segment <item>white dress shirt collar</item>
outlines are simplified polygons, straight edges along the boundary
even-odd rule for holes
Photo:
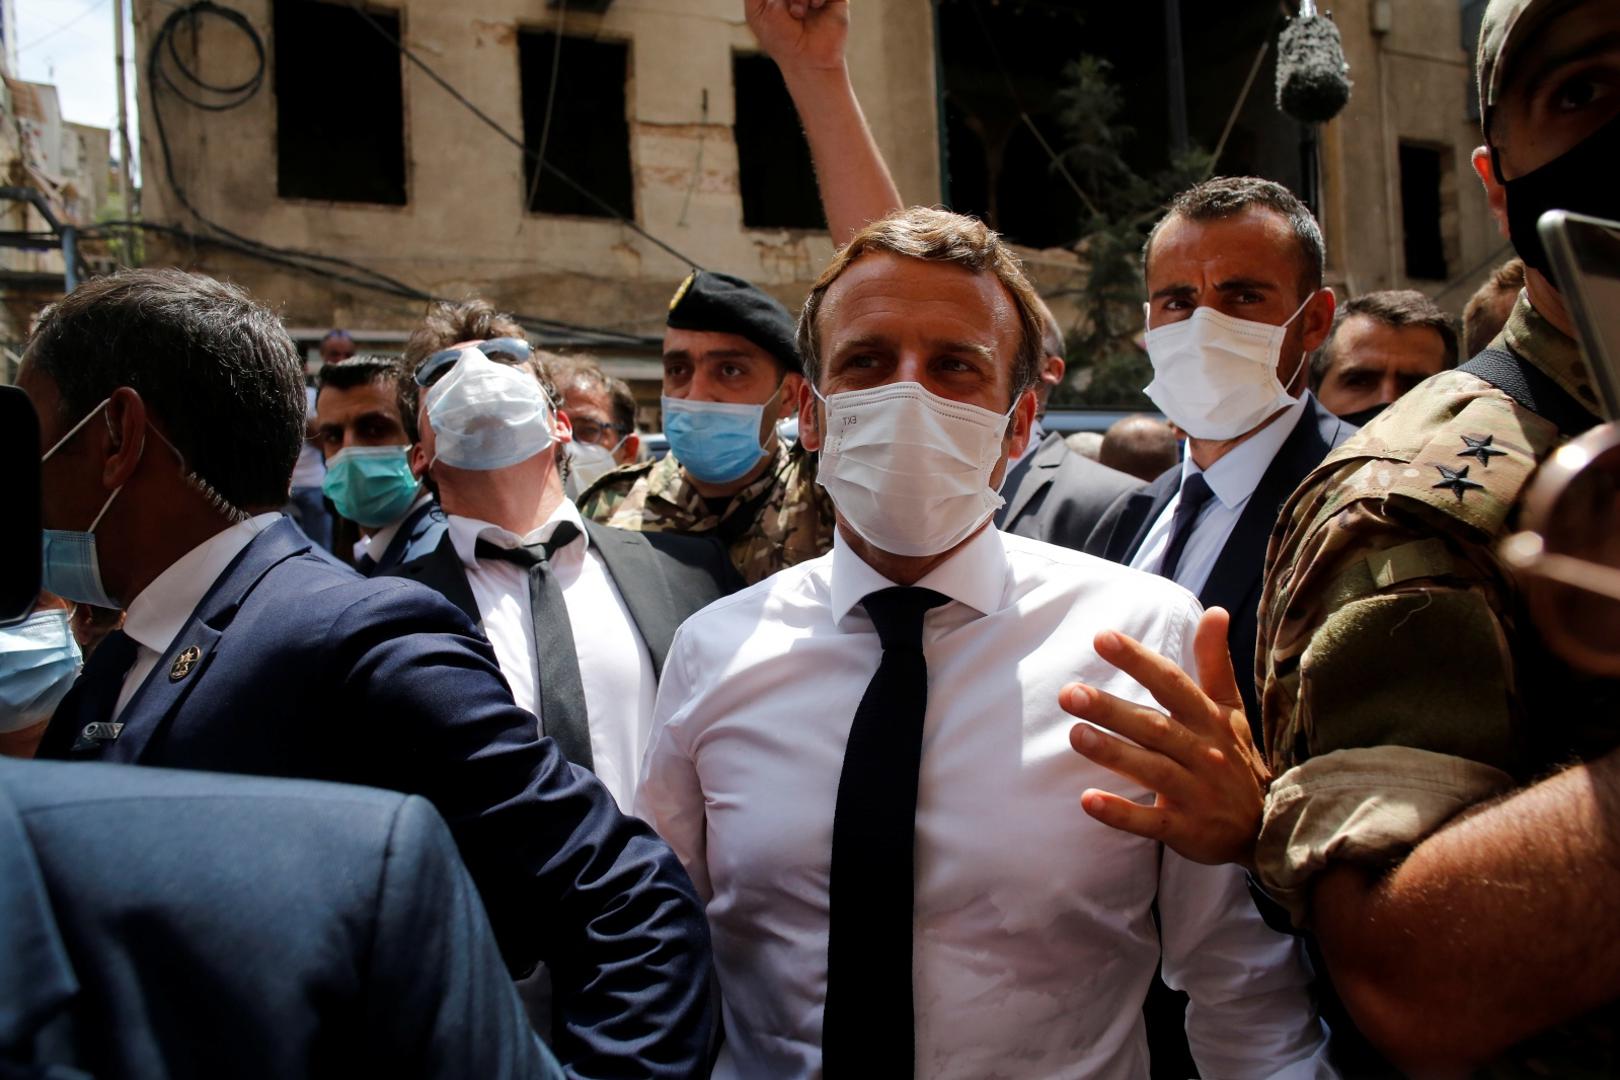
[[[1000,609],[1006,589],[1007,559],[1000,531],[988,523],[976,534],[963,543],[952,555],[917,582],[916,586],[931,589],[984,615]],[[835,534],[830,573],[831,613],[835,623],[839,623],[870,593],[896,585],[866,563],[845,541],[839,529]]]
[[[1181,483],[1194,473],[1201,472],[1215,496],[1227,510],[1237,509],[1253,494],[1270,465],[1303,416],[1310,396],[1308,390],[1283,410],[1280,416],[1253,436],[1224,455],[1207,470],[1200,470],[1189,453],[1183,458]]]
[[[477,565],[476,547],[479,540],[486,540],[500,547],[509,548],[544,543],[561,522],[571,522],[579,531],[579,538],[566,547],[571,552],[577,550],[582,558],[590,543],[583,519],[574,503],[566,497],[540,527],[521,537],[505,528],[479,519],[452,514],[447,516],[449,533],[453,545],[464,566],[471,568]]]
[[[273,512],[258,515],[224,529],[195,547],[173,563],[144,588],[128,607],[123,631],[138,644],[158,654],[163,653],[183,628],[205,595],[234,559],[261,532],[280,519],[281,514]]]

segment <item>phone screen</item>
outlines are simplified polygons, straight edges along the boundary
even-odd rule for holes
[[[1609,417],[1620,418],[1620,223],[1561,212],[1545,214],[1539,226],[1552,261],[1558,286],[1574,320],[1582,349]]]

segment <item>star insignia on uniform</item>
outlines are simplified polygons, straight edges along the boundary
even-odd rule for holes
[[[1442,481],[1432,486],[1436,489],[1448,489],[1454,492],[1459,502],[1463,500],[1464,495],[1467,490],[1473,489],[1484,490],[1484,485],[1468,479],[1471,466],[1464,466],[1457,470],[1453,470],[1441,465],[1435,465],[1437,469],[1443,477]]]
[[[1490,458],[1497,456],[1507,456],[1506,452],[1493,447],[1494,435],[1487,435],[1479,438],[1462,435],[1461,437],[1468,448],[1458,453],[1458,457],[1472,457],[1477,459],[1483,467],[1488,467]]]

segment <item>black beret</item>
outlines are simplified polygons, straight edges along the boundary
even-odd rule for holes
[[[772,355],[791,372],[802,373],[803,368],[797,349],[795,320],[786,307],[774,298],[743,279],[723,273],[695,269],[683,282],[670,302],[667,325],[676,329],[733,334],[744,338]]]

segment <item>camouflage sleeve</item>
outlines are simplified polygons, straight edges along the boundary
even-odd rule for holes
[[[1493,548],[1539,455],[1535,440],[1497,439],[1503,452],[1458,481],[1461,462],[1449,426],[1407,460],[1348,455],[1314,474],[1290,501],[1274,538],[1261,612],[1257,668],[1267,757],[1279,777],[1270,792],[1257,853],[1260,880],[1300,918],[1313,876],[1337,859],[1387,865],[1463,809],[1510,785],[1523,755],[1523,714],[1518,698],[1513,646],[1521,620],[1511,580]]]
[[[576,502],[580,513],[585,519],[605,524],[626,500],[642,476],[650,470],[650,464],[642,463],[618,468],[601,476],[579,496]]]

